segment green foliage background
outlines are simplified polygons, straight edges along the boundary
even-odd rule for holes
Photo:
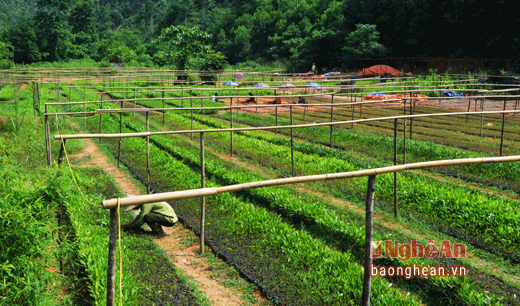
[[[127,65],[163,65],[167,63],[162,56],[154,56],[166,52],[167,46],[150,44],[161,35],[161,30],[173,26],[197,27],[212,36],[208,43],[213,50],[226,57],[231,64],[248,61],[267,62],[279,61],[291,71],[308,71],[313,63],[320,69],[350,66],[356,58],[373,56],[406,57],[428,56],[438,57],[519,58],[520,40],[515,29],[519,19],[510,1],[457,0],[453,1],[413,0],[372,0],[364,1],[342,0],[224,0],[84,0],[0,0],[0,43],[14,47],[8,52],[3,52],[3,58],[18,63],[67,60],[87,57],[100,60],[123,62]]]

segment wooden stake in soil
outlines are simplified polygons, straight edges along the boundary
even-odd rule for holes
[[[86,87],[84,87],[84,102],[86,102],[86,91]],[[84,127],[86,130],[86,113],[84,116]],[[84,112],[86,112],[86,103],[84,105]]]
[[[398,208],[397,187],[397,172],[394,172],[394,216],[397,220],[398,216]],[[397,165],[397,133],[398,123],[397,119],[394,119],[394,165]]]
[[[193,99],[190,98],[190,103],[191,111],[190,109],[191,117],[191,130],[193,130],[193,123],[194,119],[193,114]],[[190,133],[190,137],[192,141],[193,139],[193,133]],[[191,96],[191,92],[190,90],[190,94]]]
[[[103,113],[102,112],[98,115],[100,115],[99,126],[99,134],[102,134],[102,117]],[[103,94],[101,94],[101,99],[100,108],[102,111],[103,107]],[[98,139],[99,143],[101,143],[101,138]]]
[[[150,185],[150,136],[148,136],[146,137],[147,145],[147,184],[146,182],[147,190],[147,194],[150,194],[151,190]],[[149,112],[146,112],[146,127],[148,133],[149,131]]]
[[[503,150],[503,140],[504,136],[505,120],[505,113],[503,113],[502,116],[502,123],[501,134],[500,151],[500,156],[502,156]],[[506,108],[506,99],[504,99],[504,104],[503,109],[505,112]]]
[[[201,188],[205,188],[205,164],[204,143],[204,134],[202,131],[200,134],[201,166]],[[205,233],[204,229],[205,219],[205,197],[201,197],[201,222],[200,226],[201,228],[200,249],[202,255],[204,252],[204,239]]]
[[[61,167],[62,162],[64,154],[65,147],[64,149],[66,139],[62,139],[64,140],[61,142],[60,150],[58,158],[58,166]]]
[[[108,255],[107,278],[107,306],[115,306],[115,281],[116,259],[116,254],[117,238],[118,230],[117,226],[118,214],[117,208],[110,208],[110,222],[109,245]]]
[[[45,136],[46,140],[47,158],[48,166],[51,167],[52,165],[51,151],[50,134],[50,130],[48,118],[47,113],[47,105],[45,105]]]
[[[119,138],[118,151],[118,163],[117,167],[119,168],[120,167],[121,157],[121,150],[122,138]],[[119,132],[121,135],[122,131],[122,124],[123,114],[121,111],[120,116],[120,128]],[[123,109],[123,101],[121,101],[121,109]]]
[[[365,243],[365,256],[364,277],[362,303],[363,306],[370,306],[371,280],[371,274],[372,256],[371,250],[373,234],[373,208],[375,188],[375,183],[376,175],[370,175],[368,178],[368,183],[366,199],[366,209],[365,230],[366,234]]]
[[[230,131],[230,155],[232,158],[233,154],[233,131]],[[233,110],[234,109],[230,108],[230,128],[233,129]],[[233,98],[230,98],[230,105],[232,108],[233,104]]]
[[[294,149],[293,132],[293,128],[290,129],[291,141],[291,154],[292,172],[292,177],[296,176],[295,175],[294,158]],[[294,106],[290,105],[290,121],[291,127],[293,124],[293,107]]]
[[[482,113],[481,116],[481,123],[480,136],[482,139],[483,135],[483,126],[484,118],[484,114]],[[481,111],[483,112],[484,110],[484,106],[485,106],[484,102],[484,98],[481,98]]]
[[[333,128],[333,125],[331,125],[330,128],[330,137],[329,146],[332,147]],[[333,107],[331,104],[331,119],[330,121],[333,122]],[[331,97],[331,103],[332,105],[334,101],[334,94],[332,94]]]
[[[408,119],[404,118],[404,128],[403,133],[404,137],[403,138],[404,145],[403,152],[403,164],[406,164],[406,134],[407,120]],[[406,107],[406,99],[403,99],[404,107],[404,116],[408,115],[407,114]]]
[[[162,96],[162,107],[165,108],[165,99],[164,101],[165,95],[165,91],[163,90],[165,90],[163,87]],[[165,123],[165,112],[167,111],[163,111],[163,115],[162,122],[164,126]]]

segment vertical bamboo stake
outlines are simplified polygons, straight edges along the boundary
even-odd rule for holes
[[[352,104],[352,112],[351,121],[355,120],[354,119],[355,108],[355,104]],[[353,121],[351,124],[351,129],[353,129],[354,123]]]
[[[275,126],[278,126],[278,106],[275,106]],[[278,130],[275,130],[276,133],[278,133]],[[275,98],[276,100],[276,97]]]
[[[117,238],[118,230],[117,226],[118,214],[117,208],[110,208],[110,222],[109,245],[108,255],[107,278],[107,306],[115,306],[115,282],[116,260],[116,256]]]
[[[36,83],[36,92],[37,104],[37,108],[38,116],[42,115],[41,114],[40,105],[40,100],[39,87],[40,89],[39,83]]]
[[[193,114],[193,100],[190,96],[190,106],[191,110],[190,108],[191,118],[191,130],[193,130],[193,123],[194,119]],[[190,137],[192,141],[193,139],[193,133],[190,133]]]
[[[61,99],[60,95],[59,80],[58,78],[57,83],[57,99],[59,103]]]
[[[406,134],[407,120],[408,119],[404,118],[404,125],[403,136],[404,134],[403,140],[404,144],[403,153],[403,164],[406,164]],[[404,116],[408,115],[407,114],[406,105],[406,99],[403,99],[404,107]]]
[[[468,107],[467,112],[469,112],[471,107],[471,100],[472,99],[468,98],[469,102],[468,100]],[[466,114],[466,124],[468,121],[469,114]]]
[[[150,136],[148,136],[146,137],[147,145],[147,185],[147,194],[150,194],[151,190],[150,185]],[[146,115],[146,129],[148,133],[150,129],[149,126],[149,113],[147,110]]]
[[[73,84],[69,84],[69,103],[71,103],[71,85]],[[72,112],[72,106],[73,105],[69,104],[69,111]]]
[[[47,105],[45,105],[45,132],[46,142],[47,154],[47,158],[48,166],[50,167],[52,166],[51,151],[50,132],[49,122],[47,112]]]
[[[232,110],[233,102],[233,98],[230,98],[230,128],[233,129],[233,108]],[[233,131],[231,131],[230,134],[230,155],[232,158],[233,154]]]
[[[397,172],[394,172],[394,216],[397,220],[398,216],[398,207],[397,186]],[[397,119],[394,119],[394,165],[397,165],[397,137],[398,123]]]
[[[162,96],[162,106],[164,110],[165,106],[165,99],[164,101],[165,95],[165,91],[163,90],[165,90],[163,87]],[[165,112],[167,111],[163,110],[163,115],[162,122],[164,126],[165,123]]]
[[[296,176],[295,175],[294,158],[294,145],[293,134],[293,130],[292,126],[290,130],[291,142],[291,155],[292,173],[292,177]],[[293,107],[294,106],[290,105],[290,121],[291,127],[293,124]]]
[[[99,126],[99,134],[103,133],[102,132],[102,117],[103,113],[101,111],[100,115]],[[101,95],[101,99],[100,108],[102,111],[103,107],[103,95]],[[101,143],[101,138],[98,139],[99,143]]]
[[[500,156],[502,156],[503,150],[503,140],[504,136],[505,120],[505,113],[503,113],[502,116],[502,123],[501,134],[500,151]],[[506,99],[504,99],[504,105],[503,109],[505,112],[506,108]]]
[[[84,112],[86,112],[86,87],[84,87]],[[86,114],[84,114],[84,127],[86,130]]]
[[[366,199],[366,207],[365,230],[365,255],[364,278],[362,300],[362,306],[370,306],[371,282],[371,270],[372,262],[371,249],[373,234],[373,208],[375,188],[375,183],[376,175],[370,175],[368,179],[368,183]]]
[[[136,83],[134,83],[134,99],[133,108],[137,107],[136,106],[136,98],[137,92],[136,87]],[[132,115],[135,116],[135,112],[133,112]]]
[[[63,158],[65,147],[64,149],[66,139],[62,139],[60,147],[60,150],[58,158],[58,166],[60,167],[63,160]]]
[[[119,138],[118,151],[118,168],[120,167],[121,157],[121,152],[122,138]],[[123,112],[120,112],[120,130],[119,132],[121,135],[122,131],[122,126]],[[121,109],[123,109],[123,101],[121,101]]]
[[[330,139],[329,144],[330,142],[329,146],[332,147],[333,130],[333,125],[331,125],[330,128]],[[331,104],[331,123],[333,122],[333,107]],[[332,94],[331,97],[331,103],[332,105],[334,101],[334,94]]]
[[[32,85],[33,91],[33,114],[35,118],[36,116],[36,92],[35,83],[34,81]]]
[[[205,232],[204,228],[205,220],[205,197],[201,197],[201,223],[200,225],[201,229],[200,250],[202,255],[204,252],[204,242]],[[202,131],[200,134],[201,166],[201,188],[205,188],[205,165],[204,144],[204,134]]]
[[[307,106],[305,105],[303,105],[304,109],[303,116],[303,121],[305,121],[305,118]]]
[[[480,136],[482,139],[483,135],[483,129],[484,115],[485,114],[481,113],[481,121]],[[484,109],[484,98],[481,98],[481,110],[483,113]]]

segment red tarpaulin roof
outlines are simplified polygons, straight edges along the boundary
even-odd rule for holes
[[[355,76],[363,76],[380,75],[391,74],[389,75],[395,76],[402,75],[402,73],[398,70],[391,67],[387,65],[377,65],[367,68],[363,68],[361,72]]]

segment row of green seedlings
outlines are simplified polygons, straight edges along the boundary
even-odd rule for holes
[[[65,172],[56,180],[57,188],[61,192],[54,196],[56,202],[64,203],[73,228],[78,246],[79,265],[85,269],[88,280],[89,292],[93,305],[106,305],[106,278],[108,251],[108,212],[99,208],[94,208],[86,203],[82,198],[72,180],[69,173]],[[122,245],[123,249],[123,282],[122,299],[124,305],[141,305],[147,303],[147,296],[153,294],[142,279],[135,279],[135,267],[139,265],[147,254],[133,251],[136,245],[148,244],[151,253],[157,253],[156,248],[152,242],[143,242],[141,238],[123,235]],[[103,196],[93,190],[103,191],[107,189],[106,183],[110,178],[99,179],[99,176],[92,176],[80,168],[75,169],[75,177],[83,190],[92,191],[86,193],[90,203],[99,203]],[[52,86],[43,86],[42,103],[56,102],[55,97],[52,93]],[[83,101],[83,91],[76,90],[71,92],[73,98]],[[54,118],[50,118],[50,126],[53,133],[57,132]],[[53,150],[53,156],[58,156],[59,145],[54,145]],[[61,116],[58,123],[63,127],[67,124]],[[68,152],[75,143],[71,142],[67,144]],[[116,293],[116,301],[120,299],[119,287]],[[122,216],[122,223],[129,221],[128,217]],[[60,133],[67,133],[67,129],[61,128]],[[119,265],[116,275],[119,284]],[[199,301],[205,300],[202,296],[197,296]],[[104,182],[103,186],[99,186],[99,182]],[[95,96],[90,98],[94,100]]]
[[[440,183],[427,178],[423,178],[411,173],[407,173],[398,175],[399,186],[398,193],[400,208],[421,214],[430,218],[433,216],[445,224],[478,240],[481,238],[474,233],[486,233],[485,242],[494,244],[505,250],[509,250],[508,246],[520,243],[520,213],[515,209],[519,203],[482,192],[471,191],[453,184]],[[234,134],[234,148],[240,152],[261,160],[268,161],[278,167],[286,167],[290,159],[290,147],[285,144],[280,145],[264,140],[269,136],[265,133],[247,131]],[[346,160],[347,156],[341,156],[337,158],[329,156],[319,156],[314,153],[298,151],[294,153],[296,166],[300,174],[310,174],[344,172],[383,166],[382,164],[372,163],[360,168],[357,163]],[[377,196],[387,201],[393,200],[393,178],[389,176],[378,181]],[[353,179],[351,184],[345,184],[348,189],[362,196],[365,186],[359,180]],[[221,145],[226,145],[230,136],[225,133],[214,133],[211,137],[218,139]],[[185,118],[184,120],[176,119],[175,123],[178,128],[186,128],[189,120]],[[213,119],[205,117],[205,122],[212,121],[212,127],[225,128],[223,124]],[[208,128],[208,125],[195,125],[196,129]],[[265,136],[248,137],[253,134],[262,134]],[[392,142],[388,148],[394,147]]]
[[[356,129],[346,129],[351,126],[347,124],[347,128],[334,127],[333,136],[333,146],[342,149],[345,155],[349,152],[358,153],[369,153],[378,152],[376,159],[389,162],[393,160],[393,128],[385,130],[377,129],[372,130],[364,125],[362,130]],[[415,162],[435,160],[480,157],[486,157],[484,153],[473,152],[450,146],[451,140],[455,141],[452,135],[446,135],[442,139],[450,137],[450,143],[446,145],[430,141],[432,137],[424,137],[424,139],[407,139],[406,155],[409,162]],[[520,167],[516,162],[507,164],[480,164],[469,167],[458,166],[452,168],[465,172],[484,177],[520,182]],[[330,128],[326,127],[311,127],[303,129],[297,129],[295,135],[300,139],[319,144],[329,144]],[[244,114],[240,116],[241,122],[251,126],[274,125],[276,120],[273,116],[263,117]],[[403,131],[402,121],[399,127],[398,148],[399,158],[401,159],[404,146],[402,135]],[[284,114],[283,118],[278,118],[278,125],[287,125],[291,123]],[[265,138],[264,133],[257,133],[255,137]],[[281,130],[279,134],[290,134],[287,130]],[[308,122],[294,119],[295,124]],[[281,143],[288,144],[288,139],[280,139]],[[218,117],[227,120],[227,114]],[[496,142],[493,146],[493,151],[496,151]],[[473,141],[474,146],[480,144]],[[302,115],[293,117],[299,119]],[[469,148],[465,144],[462,148]]]
[[[499,155],[502,142],[503,150],[503,155],[512,155],[517,154],[520,150],[517,143],[520,139],[517,135],[518,129],[515,124],[516,120],[512,117],[508,117],[502,141],[500,127],[486,129],[486,134],[482,133],[483,137],[475,134],[475,127],[472,133],[471,128],[461,127],[462,132],[466,134],[465,138],[460,136],[461,133],[449,128],[449,124],[432,124],[422,120],[413,120],[413,131],[411,121],[407,119],[406,137],[415,139],[424,140],[457,147],[465,149],[470,149],[493,155]],[[394,133],[394,120],[381,120],[363,123],[362,124],[365,133],[383,134],[391,137]],[[293,115],[294,120],[299,123],[318,122],[330,122],[330,114],[323,113],[317,115],[313,113],[305,115],[305,118],[300,114]],[[336,121],[343,120],[351,120],[350,115],[344,116],[340,111],[333,116]],[[404,120],[400,119],[398,122],[398,133],[399,137],[403,137],[403,124]],[[463,122],[465,116],[450,116],[452,122]],[[333,145],[337,145],[336,134],[338,127],[334,127],[334,138]],[[352,128],[353,124],[346,124],[342,127]],[[287,119],[288,115],[284,114],[279,117]],[[493,117],[501,121],[498,116]],[[387,112],[384,116],[389,116]],[[443,129],[443,127],[448,127],[448,129]],[[245,118],[241,120],[245,122]],[[355,126],[359,126],[358,122]]]
[[[354,304],[361,299],[363,272],[361,267],[353,262],[349,252],[337,252],[305,232],[296,230],[291,226],[282,221],[281,217],[264,209],[256,207],[246,199],[242,199],[230,194],[221,194],[206,200],[208,206],[212,206],[222,214],[217,222],[223,224],[221,230],[233,235],[242,236],[251,236],[262,238],[253,240],[256,248],[274,250],[282,257],[284,264],[280,272],[294,278],[294,284],[301,284],[308,288],[313,288],[313,292],[306,292],[299,297],[301,303],[312,303],[318,299],[327,304],[335,303]],[[188,189],[200,187],[200,174],[162,150],[152,144],[150,157],[154,173],[154,181],[161,180],[171,182],[171,176],[175,172],[175,180],[172,187],[176,189]],[[420,303],[414,298],[410,298],[403,300],[403,296],[398,290],[392,289],[384,279],[373,279],[373,302],[385,305],[415,305]],[[124,156],[130,155],[133,164],[142,170],[146,156],[140,152],[145,145],[144,139],[138,138],[124,139]],[[106,131],[116,132],[119,128],[119,123],[115,120],[106,120]],[[206,183],[207,188],[220,185],[213,178]],[[295,271],[302,271],[297,275],[293,275]],[[233,175],[232,172],[225,175]]]
[[[364,244],[364,238],[361,227],[353,229],[351,224],[340,221],[335,213],[329,210],[319,201],[308,202],[300,199],[296,199],[294,195],[287,191],[281,188],[264,188],[248,191],[252,197],[259,199],[260,201],[267,202],[278,210],[283,211],[285,215],[298,216],[302,219],[309,220],[309,226],[314,226],[326,231],[331,235],[335,237],[339,236],[343,239],[355,242],[358,248],[362,249]],[[263,179],[261,177],[250,174],[239,174],[235,172],[228,172],[223,165],[213,164],[207,161],[206,168],[209,173],[220,176],[223,184],[235,184]],[[201,161],[196,151],[190,151],[181,148],[180,144],[173,141],[162,141],[159,146],[167,148],[169,153],[185,160],[190,164],[196,164]],[[480,299],[484,300],[488,299],[487,295],[483,294],[473,301],[466,300],[470,294],[472,286],[468,284],[462,285],[465,281],[453,278],[449,280],[440,280],[436,283],[432,282],[434,286],[436,286],[446,289],[455,284],[462,286],[461,291],[454,295],[469,304],[471,304]],[[427,265],[428,260],[419,260],[417,264]],[[138,129],[138,124],[129,123],[134,129]],[[392,264],[398,264],[399,260],[395,260]],[[257,148],[265,149],[265,147],[255,146]],[[181,119],[175,118],[176,122]],[[359,252],[357,255],[362,256]]]
[[[502,118],[501,114],[492,115],[475,113],[470,115],[457,115],[426,117],[407,119],[409,129],[412,121],[413,127],[413,135],[418,134],[434,135],[439,133],[463,133],[469,136],[480,136],[482,131],[482,137],[500,138],[501,130]],[[338,106],[333,109],[334,121],[343,121],[393,116],[404,115],[404,108],[388,107],[381,108],[377,107],[365,106],[361,111],[357,106],[354,112],[349,105],[347,108]],[[508,115],[505,123],[507,127],[504,132],[505,139],[518,139],[517,134],[518,128],[516,124],[516,117]],[[323,110],[306,112],[305,121],[312,121],[323,122],[330,121],[330,110]],[[424,107],[418,104],[413,110],[413,115],[439,113],[451,113],[456,111],[445,109],[441,111],[437,108]],[[383,127],[387,130],[393,130],[393,122],[389,120],[384,121],[374,121],[363,123],[364,125],[378,127]],[[486,126],[481,128],[481,121],[489,122],[493,122],[493,126]],[[295,113],[295,119],[303,119],[302,113]],[[408,107],[405,114],[410,114]],[[516,101],[509,101],[510,105]],[[280,115],[287,117],[284,113]]]
[[[13,133],[18,133],[4,125],[0,129],[0,175],[2,179],[0,185],[0,230],[2,234],[0,240],[0,305],[55,305],[61,288],[58,284],[73,287],[75,283],[68,283],[62,274],[51,272],[55,269],[64,274],[66,269],[61,270],[56,259],[67,257],[74,258],[73,245],[69,244],[65,247],[66,240],[63,243],[64,249],[56,249],[56,239],[61,228],[58,228],[56,217],[59,206],[46,195],[48,186],[43,177],[51,172],[40,169],[28,173],[20,163],[27,154],[33,164],[31,154],[17,147],[16,142],[21,139],[27,139],[23,136],[10,139]],[[73,297],[63,295],[62,305],[74,305]],[[39,137],[29,130],[21,130],[29,135],[29,139]],[[2,114],[6,114],[5,110],[2,106]],[[30,147],[35,148],[32,142]]]

